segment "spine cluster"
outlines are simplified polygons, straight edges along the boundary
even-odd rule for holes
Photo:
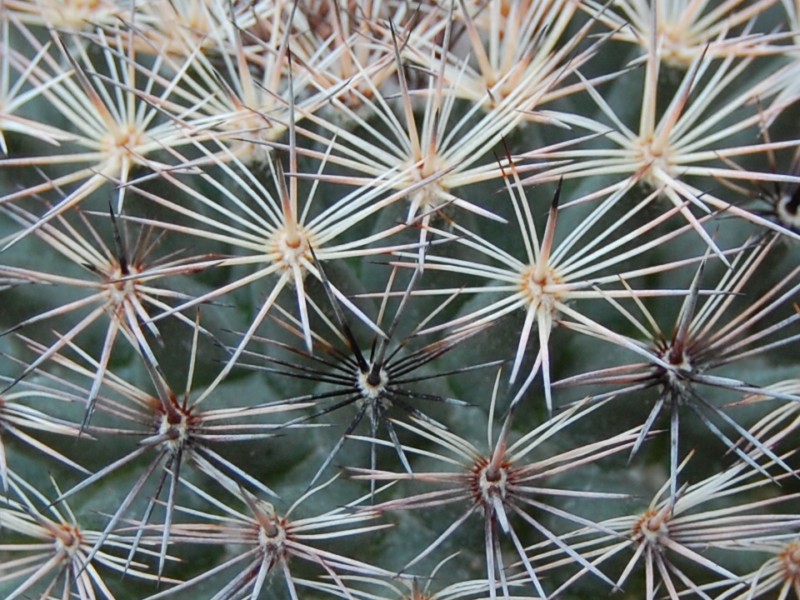
[[[83,599],[145,598],[419,600],[634,598],[800,599],[800,476],[795,447],[800,419],[800,379],[796,374],[800,332],[800,128],[800,2],[793,0],[417,0],[0,0],[0,598]]]

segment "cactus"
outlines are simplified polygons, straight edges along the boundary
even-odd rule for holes
[[[789,0],[614,0],[228,1],[4,0],[0,5],[0,390],[0,596],[4,598],[146,598],[420,600],[523,598],[800,598],[800,520],[795,449],[800,391],[797,377],[800,156],[795,102],[800,96],[800,3]]]

